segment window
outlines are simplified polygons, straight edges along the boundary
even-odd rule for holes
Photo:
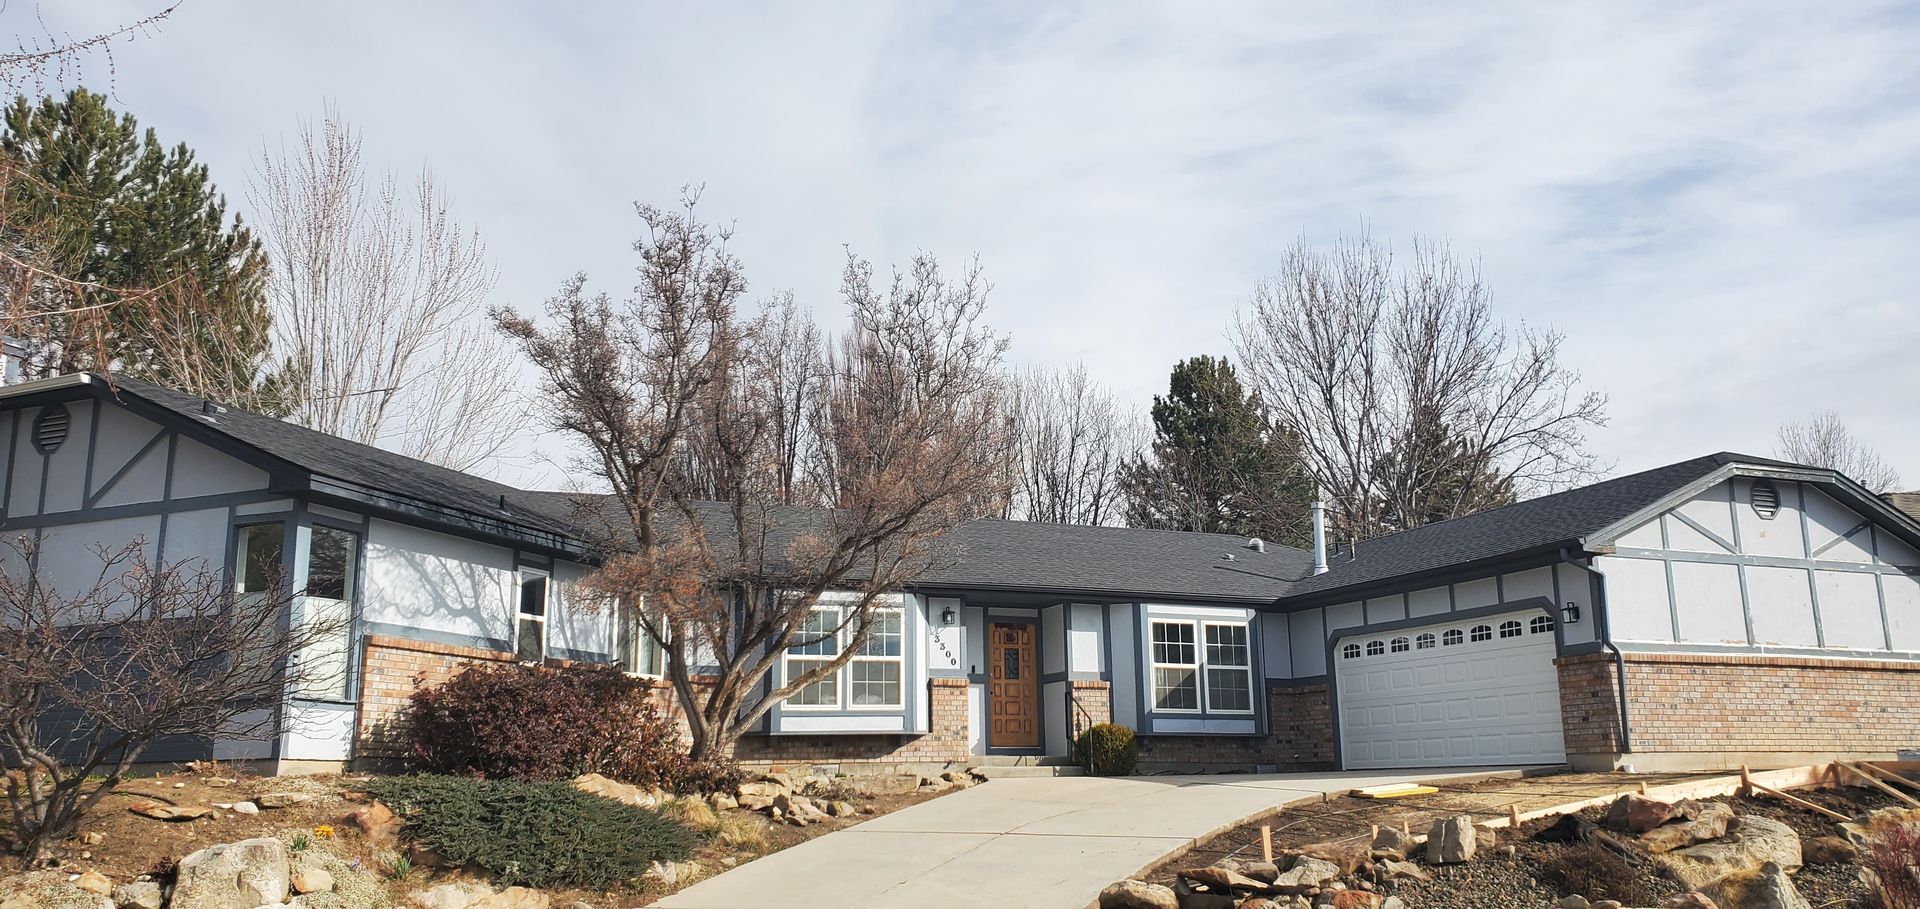
[[[1502,639],[1521,636],[1523,632],[1523,626],[1519,621],[1513,620],[1501,622],[1499,629],[1499,635]]]
[[[548,590],[550,578],[546,573],[522,567],[516,626],[515,657],[522,662],[535,662],[543,660],[546,654]]]
[[[1356,643],[1348,643],[1343,648],[1342,653],[1343,659],[1354,659],[1358,658],[1362,655],[1361,646]]]
[[[1206,701],[1209,711],[1249,713],[1253,710],[1250,651],[1247,626],[1243,624],[1209,624],[1205,625],[1206,647]]]
[[[325,629],[325,636],[317,636],[304,647],[296,659],[300,672],[295,687],[295,695],[313,698],[348,699],[351,628],[359,539],[356,533],[325,526],[315,526],[310,529],[306,586],[299,612],[302,621],[311,629]]]
[[[1430,633],[1421,633],[1415,639],[1415,645],[1416,649],[1433,649],[1436,645],[1436,639],[1434,635]]]
[[[1552,618],[1545,616],[1539,616],[1532,618],[1529,624],[1529,633],[1534,634],[1549,633],[1553,631],[1555,626],[1555,622]]]
[[[1195,624],[1191,622],[1153,621],[1151,631],[1153,691],[1155,710],[1198,712],[1201,708],[1197,681],[1198,671],[1198,657],[1195,642]]]
[[[1390,650],[1394,653],[1402,653],[1411,650],[1409,639],[1403,636],[1394,638],[1390,642]]]
[[[1481,642],[1491,640],[1493,636],[1492,627],[1485,625],[1477,625],[1472,628],[1470,632],[1470,640],[1474,642]]]
[[[1366,654],[1369,656],[1379,656],[1385,654],[1385,646],[1383,642],[1379,640],[1373,640],[1366,643]]]
[[[640,619],[640,608],[629,608],[624,606],[620,609],[623,616],[620,668],[627,674],[650,677],[659,677],[664,673],[665,653],[662,644],[648,632]]]
[[[236,577],[237,591],[242,594],[268,594],[283,576],[284,525],[276,522],[244,526],[237,529]]]
[[[1461,644],[1464,640],[1464,634],[1458,629],[1448,629],[1443,634],[1442,640],[1444,646],[1452,646]]]
[[[905,612],[893,597],[879,596],[868,606],[868,635],[843,666],[810,683],[787,698],[786,707],[864,710],[898,708],[904,705]],[[829,592],[820,596],[802,627],[795,632],[785,655],[785,678],[791,680],[833,661],[859,633],[858,605],[864,594]]]

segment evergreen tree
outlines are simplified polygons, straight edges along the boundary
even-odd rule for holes
[[[1372,475],[1376,506],[1371,510],[1380,521],[1379,533],[1396,532],[1507,505],[1516,501],[1512,480],[1472,453],[1480,449],[1471,445],[1447,421],[1428,413],[1417,414],[1407,435],[1395,443],[1376,464]]]
[[[267,260],[256,239],[236,214],[229,222],[225,200],[187,145],[165,148],[152,128],[141,132],[133,115],[114,113],[101,95],[80,89],[32,102],[22,95],[7,109],[0,149],[6,167],[7,243],[16,249],[33,245],[37,260],[52,263],[61,280],[36,284],[30,324],[8,326],[29,343],[36,375],[113,368],[140,377],[234,400],[258,391],[270,344],[265,293]]]
[[[1203,355],[1177,363],[1171,374],[1168,395],[1155,397],[1151,412],[1154,434],[1150,450],[1127,463],[1122,480],[1128,502],[1127,518],[1130,526],[1243,535],[1292,546],[1310,546],[1309,508],[1313,493],[1311,482],[1299,461],[1297,440],[1265,418],[1257,395],[1247,392],[1228,360]]]

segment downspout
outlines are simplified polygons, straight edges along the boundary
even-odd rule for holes
[[[1602,646],[1613,654],[1616,669],[1618,704],[1622,753],[1633,753],[1630,727],[1629,702],[1626,689],[1627,677],[1623,652],[1611,639],[1609,611],[1606,602],[1606,573],[1590,559],[1584,567],[1569,556],[1573,549],[1562,550],[1562,562],[1589,572],[1600,581],[1593,589],[1593,606],[1596,617],[1599,641]]]

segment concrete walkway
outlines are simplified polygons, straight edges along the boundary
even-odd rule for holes
[[[1384,772],[1172,777],[1000,779],[920,804],[806,842],[724,873],[652,904],[665,909],[728,909],[864,907],[868,909],[1082,909],[1109,883],[1133,874],[1167,854],[1284,803],[1359,786],[1482,774],[1483,772]]]

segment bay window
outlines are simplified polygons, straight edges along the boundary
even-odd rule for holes
[[[868,607],[870,631],[844,665],[794,692],[784,702],[788,709],[818,709],[873,710],[896,709],[904,707],[905,613],[897,596],[881,596]],[[851,646],[859,630],[859,594],[829,592],[821,596],[793,637],[796,642],[787,648],[783,658],[785,680],[791,680],[827,664]]]
[[[1167,713],[1251,714],[1254,710],[1253,677],[1249,628],[1245,622],[1213,622],[1200,620],[1154,618],[1150,627],[1150,655],[1153,711]]]

